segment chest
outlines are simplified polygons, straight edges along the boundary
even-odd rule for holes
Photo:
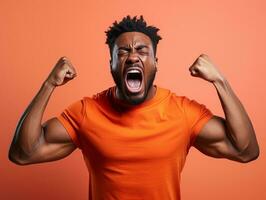
[[[136,161],[155,160],[176,158],[185,152],[189,139],[185,119],[181,113],[168,112],[166,109],[156,109],[143,113],[128,113],[124,115],[114,116],[100,111],[94,112],[94,116],[85,118],[84,121],[81,136],[82,145],[84,148],[84,152],[88,158],[103,164],[108,162],[123,161]]]

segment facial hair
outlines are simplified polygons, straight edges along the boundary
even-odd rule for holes
[[[153,84],[156,75],[157,69],[156,71],[156,67],[149,75],[147,78],[146,85],[143,87],[145,87],[144,94],[141,98],[131,98],[131,96],[135,96],[133,94],[129,96],[130,95],[125,94],[124,89],[123,91],[122,81],[123,81],[117,73],[113,72],[112,71],[112,76],[118,90],[119,95],[121,99],[127,102],[132,105],[137,105],[143,102],[144,102],[147,97],[148,93],[152,88]],[[143,84],[145,84],[144,82]]]

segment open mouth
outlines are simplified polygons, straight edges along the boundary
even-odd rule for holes
[[[132,93],[136,93],[141,91],[142,86],[143,74],[141,70],[139,69],[129,69],[126,73],[126,75],[125,80],[128,91]]]

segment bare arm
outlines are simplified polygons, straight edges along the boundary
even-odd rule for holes
[[[49,120],[42,125],[41,124],[42,117],[51,95],[56,87],[64,84],[76,76],[75,70],[66,58],[62,57],[57,63],[45,82],[42,85],[39,91],[23,114],[16,128],[15,134],[9,150],[9,159],[16,164],[23,165],[57,160],[68,155],[76,148],[65,129],[55,117]]]
[[[225,158],[236,161],[244,163],[254,160],[259,156],[259,148],[254,129],[248,115],[240,101],[235,94],[230,86],[228,82],[222,75],[217,72],[207,56],[203,55],[198,64],[198,70],[205,71],[205,75],[209,72],[209,76],[205,76],[205,79],[209,80],[213,83],[216,89],[219,96],[220,101],[225,114],[225,119],[219,116],[215,116],[209,120],[207,124],[203,127],[195,141],[194,146],[199,150],[205,154],[213,157],[220,158]]]

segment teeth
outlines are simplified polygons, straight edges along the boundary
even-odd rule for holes
[[[129,70],[128,73],[140,73],[139,70],[133,69],[131,70]]]

